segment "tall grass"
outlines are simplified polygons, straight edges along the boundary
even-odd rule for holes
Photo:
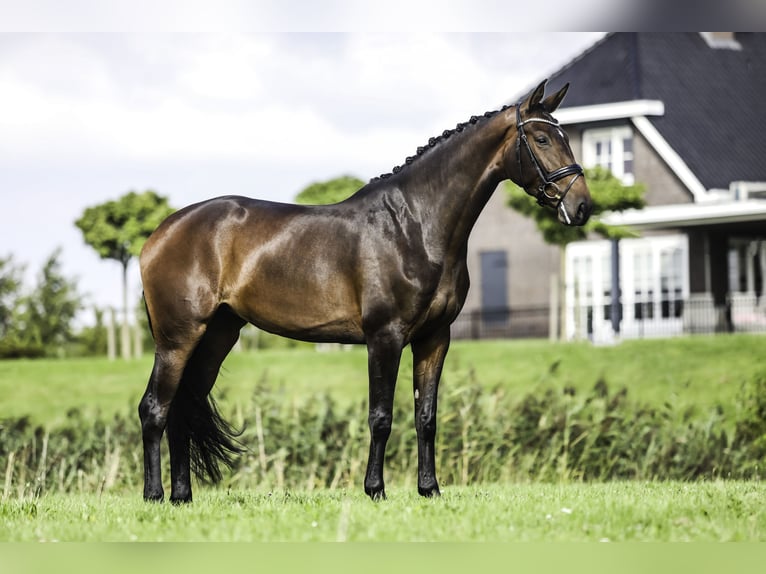
[[[634,400],[626,388],[613,390],[602,377],[587,391],[545,383],[518,398],[502,386],[488,389],[469,377],[440,394],[437,445],[437,469],[443,485],[533,481],[552,482],[639,479],[644,480],[759,479],[766,456],[766,371],[744,382],[734,406],[719,405],[705,412],[667,402],[657,405]],[[245,428],[241,439],[249,449],[224,476],[224,487],[240,489],[279,489],[356,488],[361,486],[368,451],[367,400],[339,402],[324,391],[299,399],[262,378],[248,403],[240,403],[227,414],[236,426]],[[95,418],[72,408],[65,421],[52,430],[32,423],[25,417],[0,421],[0,453],[3,499],[53,492],[98,493],[115,489],[139,490],[142,473],[141,439],[137,416],[130,410],[108,418]],[[386,471],[388,483],[413,488],[416,478],[416,442],[411,404],[401,392],[397,397],[394,426],[387,452]]]

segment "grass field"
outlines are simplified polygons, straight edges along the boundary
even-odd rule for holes
[[[741,383],[766,370],[766,337],[754,335],[704,336],[657,340],[627,341],[613,347],[595,347],[587,343],[552,343],[540,340],[512,341],[454,342],[446,361],[442,385],[445,390],[474,382],[487,388],[501,386],[520,395],[530,392],[543,382],[589,390],[602,376],[613,389],[625,386],[636,400],[656,404],[671,401],[678,405],[704,410],[716,404],[730,404],[735,398]],[[0,361],[0,418],[27,416],[39,424],[52,425],[63,419],[69,409],[76,408],[90,415],[101,413],[108,416],[128,408],[134,412],[151,370],[151,356],[142,359],[110,362],[100,358]],[[223,395],[222,405],[248,401],[257,383],[264,380],[270,385],[284,387],[287,396],[300,397],[327,391],[338,401],[354,401],[367,395],[366,353],[361,346],[347,351],[317,352],[310,348],[232,353],[225,363],[215,391]],[[411,354],[407,349],[403,355],[397,394],[409,394],[412,364]]]
[[[653,483],[631,482],[548,485],[482,485],[450,488],[438,499],[422,499],[412,490],[393,489],[388,500],[373,504],[361,491],[271,492],[201,490],[192,505],[144,504],[136,494],[46,496],[36,499],[4,501],[0,507],[0,541],[284,541],[301,542],[350,541],[398,542],[407,541],[517,542],[562,541],[620,542],[629,541],[766,541],[766,484],[728,481],[700,483]]]
[[[137,471],[129,487],[35,494],[32,487],[9,488],[8,457],[0,457],[0,471],[6,468],[6,486],[0,506],[0,541],[341,541],[494,541],[766,541],[766,485],[761,481],[644,482],[581,482],[563,472],[561,482],[539,483],[531,480],[498,484],[444,482],[444,496],[435,500],[422,499],[415,493],[413,472],[388,484],[389,500],[375,505],[362,494],[360,480],[353,479],[354,488],[255,489],[232,482],[230,488],[195,487],[195,503],[189,506],[145,504],[140,498],[140,453],[124,449],[122,459]],[[766,372],[766,337],[734,335],[625,342],[613,347],[595,347],[585,343],[551,343],[543,341],[454,342],[446,363],[442,391],[455,394],[474,388],[504,389],[508,396],[528,397],[540,389],[570,387],[584,391],[603,378],[613,391],[624,386],[636,402],[653,406],[672,405],[671,413],[697,412],[700,420],[726,421],[706,415],[723,406],[726,413],[737,413],[742,385]],[[0,420],[28,416],[36,424],[55,429],[73,408],[79,410],[88,428],[92,419],[128,413],[137,426],[135,410],[152,365],[150,356],[137,360],[74,359],[0,362]],[[362,402],[367,394],[365,349],[320,353],[308,348],[231,354],[217,386],[223,409],[252,408],[254,390],[262,383],[283,391],[288,408],[326,392],[341,405]],[[410,403],[411,354],[404,351],[397,396],[399,410]],[[362,430],[366,423],[362,410],[354,427]],[[478,427],[468,428],[468,437],[477,438]],[[93,476],[90,484],[103,484],[102,476]],[[17,458],[32,447],[18,446]]]

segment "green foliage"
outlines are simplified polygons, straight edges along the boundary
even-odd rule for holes
[[[46,349],[39,343],[22,338],[19,333],[9,332],[4,338],[0,339],[0,359],[27,359],[40,358],[46,356]]]
[[[316,182],[311,184],[302,190],[295,198],[296,203],[310,205],[317,205],[337,203],[346,199],[352,195],[358,190],[365,185],[363,181],[353,176],[348,175],[344,175],[333,179],[321,182]]]
[[[15,358],[41,356],[46,353],[55,354],[63,354],[65,345],[74,340],[73,323],[76,314],[81,308],[81,295],[78,291],[76,281],[63,276],[60,260],[61,249],[57,249],[49,256],[39,274],[34,288],[29,294],[17,296],[13,305],[12,322],[8,322],[0,348],[0,357]]]
[[[20,296],[20,291],[22,284],[22,278],[24,267],[14,263],[12,254],[5,257],[0,257],[0,339],[5,338],[11,328],[13,318],[16,312]]]
[[[81,296],[78,292],[76,281],[66,278],[62,273],[59,258],[62,250],[57,249],[46,261],[39,275],[37,284],[30,296],[25,299],[25,309],[21,318],[25,331],[30,338],[44,347],[60,348],[67,342],[73,340],[72,323],[75,316],[81,307]]]
[[[508,205],[524,215],[533,218],[547,243],[562,246],[571,242],[585,239],[590,231],[607,238],[616,239],[632,236],[628,230],[614,226],[609,226],[598,220],[598,215],[608,211],[622,211],[626,209],[644,207],[645,203],[643,197],[646,188],[640,184],[625,186],[607,170],[598,167],[584,170],[593,203],[592,217],[586,225],[581,227],[561,225],[554,210],[538,206],[535,199],[511,182],[506,182],[506,191],[508,195]]]
[[[140,193],[132,191],[117,199],[87,208],[74,224],[82,231],[85,242],[96,250],[101,258],[118,260],[125,267],[133,256],[138,256],[147,238],[166,217],[174,211],[168,203],[168,199],[151,190]]]
[[[97,307],[93,308],[95,319],[94,325],[85,327],[80,331],[77,338],[79,346],[78,353],[79,356],[105,356],[107,352],[107,329],[104,320],[104,310]]]

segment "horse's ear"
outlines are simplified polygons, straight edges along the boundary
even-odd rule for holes
[[[542,106],[546,112],[551,113],[555,111],[559,106],[564,98],[567,92],[569,87],[569,83],[567,83],[557,92],[553,94],[548,97],[542,102]]]
[[[529,98],[528,103],[528,109],[532,109],[536,107],[541,103],[544,93],[545,86],[547,82],[547,79],[541,82],[538,86],[532,93]]]

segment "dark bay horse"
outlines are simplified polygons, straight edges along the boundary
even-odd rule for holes
[[[221,365],[247,321],[266,331],[305,341],[366,344],[368,352],[370,452],[363,489],[372,499],[385,498],[383,471],[384,454],[391,427],[395,383],[403,347],[411,345],[413,356],[414,409],[418,444],[418,492],[426,497],[439,494],[435,465],[437,390],[450,339],[450,326],[462,308],[469,286],[466,258],[469,233],[498,183],[509,178],[542,204],[557,210],[561,223],[583,225],[591,212],[591,196],[565,135],[551,115],[563,99],[568,86],[544,99],[544,82],[519,104],[476,117],[434,139],[393,173],[377,178],[342,203],[324,206],[298,206],[232,196],[216,198],[186,207],[167,218],[146,242],[140,260],[145,301],[156,348],[153,370],[139,407],[144,449],[144,499],[163,500],[159,440],[167,429],[171,475],[171,502],[191,501],[190,470],[214,480],[220,479],[219,462],[230,464],[241,448],[231,427],[220,417],[209,395]]]

